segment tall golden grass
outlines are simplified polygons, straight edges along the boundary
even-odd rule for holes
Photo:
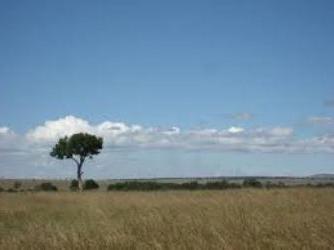
[[[334,249],[334,189],[291,188],[287,189],[259,190],[251,189],[215,191],[121,192],[97,192],[75,193],[68,192],[48,193],[0,193],[0,249]]]

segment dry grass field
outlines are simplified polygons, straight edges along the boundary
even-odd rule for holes
[[[119,192],[93,192],[75,193],[67,192],[45,193],[0,193],[0,249],[334,249],[334,188],[315,189],[309,188],[291,188],[289,189],[248,189],[216,191]]]

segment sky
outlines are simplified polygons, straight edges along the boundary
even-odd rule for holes
[[[52,0],[14,1],[0,1],[0,178],[62,178],[76,176],[72,162],[53,159],[48,153],[59,138],[79,132],[94,133],[104,138],[104,150],[96,158],[86,163],[85,175],[97,178],[117,178],[260,175],[307,175],[319,173],[334,173],[334,2],[330,0],[310,1],[237,0],[117,1]]]

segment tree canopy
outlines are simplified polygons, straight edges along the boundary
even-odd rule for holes
[[[87,158],[86,157],[92,158],[94,154],[95,155],[99,154],[102,148],[103,144],[103,138],[92,135],[85,133],[78,133],[73,135],[70,137],[66,136],[63,138],[59,139],[58,143],[54,146],[50,154],[53,157],[60,159],[69,158],[73,158],[74,156]]]

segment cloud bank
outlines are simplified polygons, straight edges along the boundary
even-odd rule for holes
[[[164,129],[152,127],[145,127],[138,125],[130,125],[120,122],[107,121],[97,124],[92,124],[83,119],[72,116],[67,116],[57,120],[47,121],[43,124],[30,130],[25,135],[17,135],[13,131],[6,127],[0,127],[0,149],[2,152],[10,149],[15,152],[15,148],[20,152],[25,149],[26,150],[47,149],[61,137],[76,133],[83,132],[95,134],[104,138],[106,148],[111,149],[137,148],[146,149],[166,149],[171,148],[185,150],[207,150],[230,151],[255,152],[266,152],[270,153],[275,152],[283,153],[304,152],[334,152],[334,135],[328,135],[303,139],[299,139],[296,137],[293,129],[288,127],[278,127],[246,129],[241,127],[231,127],[224,129],[209,128],[205,129],[191,129],[183,130],[178,127],[173,127]],[[312,122],[321,122],[323,121],[313,117]]]
[[[321,153],[330,156],[334,153],[334,135],[326,135],[300,139],[291,127],[260,127],[249,129],[237,126],[220,129],[216,128],[194,129],[182,129],[176,126],[168,128],[146,127],[135,124],[131,125],[121,122],[106,121],[97,124],[93,124],[86,120],[73,116],[67,116],[59,119],[47,121],[23,134],[19,134],[7,127],[0,127],[0,177],[31,177],[62,178],[74,174],[69,161],[58,161],[49,156],[50,149],[59,138],[76,133],[83,132],[95,134],[104,138],[104,148],[100,156],[95,159],[91,164],[97,167],[90,170],[89,175],[98,177],[115,176],[119,177],[176,176],[213,175],[224,173],[230,168],[230,175],[234,164],[238,166],[238,158],[261,154],[273,155],[268,157],[277,157],[279,161],[285,153],[287,158],[294,155],[307,154],[303,159],[312,157],[313,153]],[[239,155],[231,163],[229,168],[226,158],[228,154]],[[255,164],[252,169],[262,164],[253,159],[254,162],[239,163],[243,166]],[[241,152],[245,152],[253,154],[236,154]]]

